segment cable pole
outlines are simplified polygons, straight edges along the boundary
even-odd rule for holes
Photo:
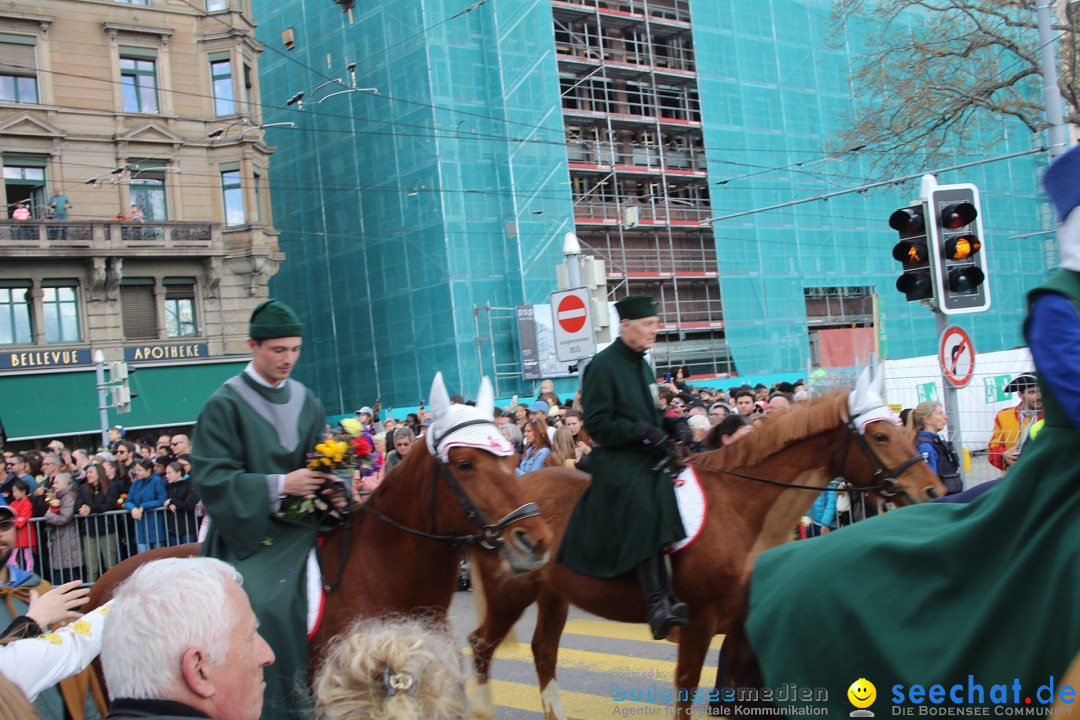
[[[1056,43],[1052,33],[1051,12],[1052,0],[1047,0],[1037,7],[1039,38],[1041,57],[1045,111],[1048,125],[1049,154],[1051,161],[1066,151],[1067,143],[1062,106],[1062,101],[1058,84]]]

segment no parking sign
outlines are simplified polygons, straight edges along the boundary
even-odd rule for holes
[[[955,387],[962,388],[969,384],[974,374],[975,356],[975,350],[972,340],[964,329],[955,325],[949,325],[941,334],[939,345],[939,361],[944,379]]]

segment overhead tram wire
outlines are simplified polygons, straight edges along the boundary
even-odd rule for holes
[[[862,186],[818,195],[764,207],[718,216],[701,221],[700,225],[705,225],[745,216],[784,208],[796,205],[829,199],[835,197],[852,193],[862,192],[879,187],[894,185],[916,179],[928,174],[938,174],[991,163],[1047,151],[1046,146],[1007,154],[988,159],[959,164],[943,168],[928,170],[922,172],[867,184]]]

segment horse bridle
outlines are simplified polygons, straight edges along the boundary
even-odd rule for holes
[[[467,544],[478,544],[490,550],[501,549],[504,543],[502,536],[506,528],[512,524],[522,520],[541,515],[537,503],[529,502],[512,511],[495,523],[489,522],[485,514],[469,497],[449,468],[449,463],[442,461],[438,454],[439,444],[453,433],[467,427],[479,425],[492,425],[491,421],[478,419],[463,422],[455,425],[434,439],[432,446],[435,450],[435,459],[437,471],[454,493],[470,522],[474,523],[480,530],[479,534],[458,535],[452,530],[446,535],[434,534],[408,527],[373,509],[366,503],[359,506],[383,522],[407,533],[433,540],[447,543],[454,547]],[[435,493],[432,492],[431,514],[434,522],[435,515]]]
[[[874,477],[878,484],[866,487],[828,487],[822,488],[785,482],[732,471],[705,464],[691,457],[686,462],[704,469],[770,485],[786,488],[808,490],[818,492],[855,492],[866,493],[877,492],[887,500],[901,493],[908,501],[914,504],[914,500],[910,495],[898,482],[898,477],[909,468],[925,458],[917,453],[894,468],[890,469],[884,465],[867,442],[855,423],[859,415],[845,421],[848,431],[840,465],[842,469],[846,464],[853,437],[873,469]]]

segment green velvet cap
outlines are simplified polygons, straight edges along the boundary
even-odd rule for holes
[[[258,340],[286,337],[303,337],[304,327],[299,317],[290,307],[279,301],[271,299],[259,304],[252,313],[249,325],[249,337]]]
[[[645,295],[634,295],[622,299],[616,302],[615,306],[621,320],[633,320],[650,317],[659,316],[659,312],[651,296]]]

